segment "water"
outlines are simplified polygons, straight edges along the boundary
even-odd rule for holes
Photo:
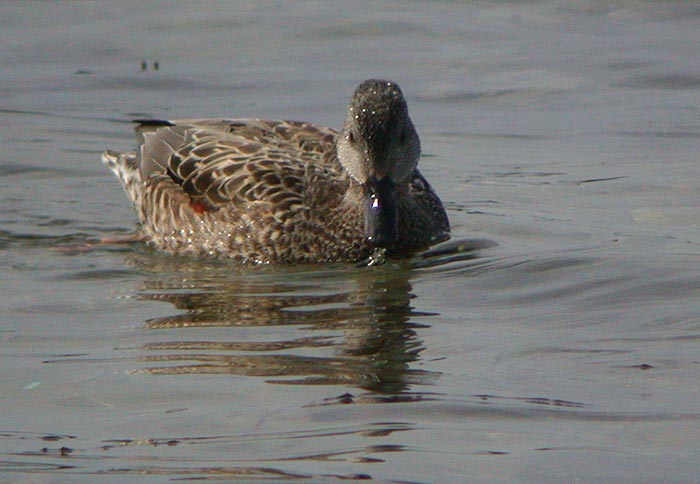
[[[699,8],[692,2],[421,2],[167,3],[3,2],[0,6],[0,119],[3,148],[0,158],[0,405],[0,482],[162,482],[195,480],[237,482],[338,482],[346,479],[420,483],[698,482],[700,471],[700,268],[698,140],[700,136]],[[423,172],[448,206],[454,239],[471,250],[364,269],[344,265],[240,268],[224,263],[167,258],[140,246],[110,246],[91,251],[65,251],[93,239],[131,232],[135,218],[117,181],[98,161],[102,149],[129,150],[134,144],[128,120],[136,117],[253,116],[309,120],[338,127],[354,85],[376,75],[400,82],[424,145]]]

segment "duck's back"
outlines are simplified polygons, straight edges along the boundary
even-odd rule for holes
[[[349,179],[338,163],[335,149],[336,131],[306,122],[246,120],[192,120],[143,122],[137,129],[140,144],[138,154],[105,154],[105,160],[121,178],[139,215],[144,235],[152,244],[170,253],[224,256],[247,262],[320,262],[332,260],[355,260],[366,256],[368,249],[362,234],[361,209],[351,202],[342,207],[348,191]]]
[[[255,119],[220,120],[216,119],[189,119],[174,121],[144,121],[136,128],[139,144],[139,160],[141,172],[144,179],[154,174],[175,170],[182,164],[182,170],[190,170],[185,175],[202,170],[210,170],[215,166],[223,168],[226,164],[236,166],[236,161],[244,161],[250,165],[266,160],[272,162],[294,161],[299,165],[310,162],[317,166],[339,171],[335,149],[336,131],[309,123],[290,121],[266,121]]]

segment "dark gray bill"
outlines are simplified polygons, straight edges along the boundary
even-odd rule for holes
[[[398,209],[397,205],[396,184],[386,176],[379,181],[372,177],[367,183],[367,190],[365,204],[365,232],[367,241],[375,247],[384,248],[388,248],[392,246],[396,243],[398,233],[397,214]]]

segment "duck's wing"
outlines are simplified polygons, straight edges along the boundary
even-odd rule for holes
[[[302,204],[304,196],[304,184],[309,167],[332,165],[335,161],[335,131],[306,123],[241,119],[237,120],[202,120],[152,121],[141,123],[137,129],[140,140],[140,169],[143,180],[166,174],[189,196],[197,210],[212,210],[230,202],[239,205],[254,202],[269,202],[278,208],[286,209],[295,204]]]
[[[151,161],[164,159],[176,146],[182,146],[185,141],[185,128],[203,130],[213,135],[218,134],[223,137],[234,136],[243,141],[247,140],[269,146],[280,146],[308,154],[316,153],[320,158],[319,162],[335,166],[335,144],[338,134],[336,130],[306,122],[279,120],[266,120],[246,118],[242,119],[185,119],[169,121],[165,120],[139,120],[136,129],[139,145],[145,145],[145,139],[157,131],[159,136],[169,147],[164,152],[154,151]]]
[[[437,243],[450,239],[450,225],[448,217],[442,202],[429,183],[416,168],[409,184],[409,191],[410,195],[417,203],[422,210],[421,211],[425,221],[424,225],[432,230],[433,243]]]

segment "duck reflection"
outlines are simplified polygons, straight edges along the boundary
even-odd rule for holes
[[[423,320],[431,314],[417,312],[411,305],[410,268],[393,264],[361,268],[344,266],[235,268],[228,264],[155,257],[137,255],[132,262],[150,275],[139,294],[140,299],[166,301],[183,312],[174,315],[147,320],[147,329],[170,331],[156,333],[161,340],[144,344],[142,358],[149,366],[138,371],[153,374],[230,374],[265,377],[269,382],[291,384],[338,384],[354,386],[381,393],[405,392],[413,383],[427,383],[439,375],[410,367],[423,348],[415,330],[422,326],[415,319]]]

